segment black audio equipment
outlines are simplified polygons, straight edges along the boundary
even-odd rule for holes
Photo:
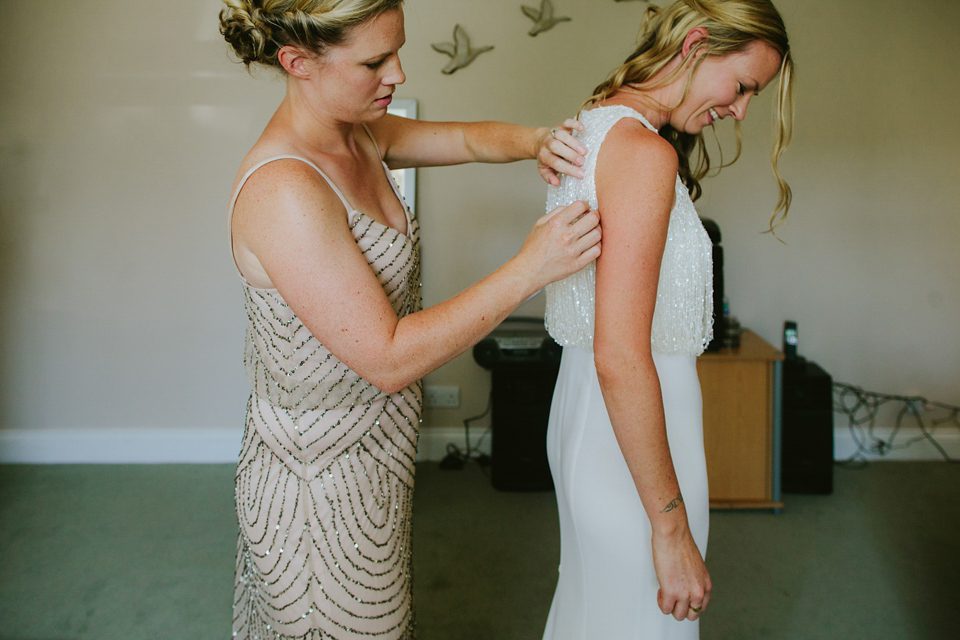
[[[784,325],[783,344],[783,352],[787,360],[793,360],[797,357],[798,337],[797,323],[793,321],[785,321]]]
[[[782,408],[781,487],[784,492],[820,494],[831,494],[833,489],[834,438],[831,376],[816,364],[800,357],[783,361]]]
[[[473,355],[478,364],[491,371],[491,482],[496,489],[504,491],[526,491],[551,490],[553,486],[546,455],[546,431],[553,391],[557,376],[562,349],[547,333],[540,318],[508,318],[486,338],[474,346]]]
[[[473,354],[476,362],[487,369],[509,364],[536,363],[558,364],[563,350],[546,332],[541,318],[512,317],[505,320],[485,338],[473,347]]]
[[[723,308],[724,292],[724,258],[720,229],[716,222],[707,218],[700,219],[712,242],[713,297],[713,338],[706,348],[707,352],[718,351],[723,347],[726,333],[726,320]]]

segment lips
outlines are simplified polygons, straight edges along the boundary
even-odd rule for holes
[[[382,106],[389,105],[392,101],[392,94],[379,98],[374,101]]]

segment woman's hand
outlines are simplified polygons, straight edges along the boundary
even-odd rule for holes
[[[522,272],[532,277],[535,290],[578,271],[600,256],[601,231],[599,213],[590,210],[585,202],[579,201],[565,207],[558,207],[540,218],[525,241],[522,249],[515,259],[523,263]]]
[[[696,620],[708,605],[712,586],[711,579],[688,527],[683,527],[682,532],[675,534],[654,534],[652,540],[653,555],[655,568],[660,587],[658,594],[658,605],[663,613],[667,615],[672,614],[676,620]]]
[[[536,157],[539,171],[544,180],[550,184],[556,186],[560,184],[559,174],[566,174],[582,179],[585,175],[582,166],[585,161],[586,147],[575,137],[574,132],[582,131],[584,127],[582,123],[573,119],[566,119],[564,123],[551,129],[543,129],[537,139]]]

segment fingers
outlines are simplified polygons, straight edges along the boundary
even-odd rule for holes
[[[572,247],[579,255],[577,262],[578,267],[582,268],[599,257],[601,253],[601,243],[602,233],[599,214],[593,209],[577,216],[570,225],[571,232],[576,239]],[[574,213],[579,209],[575,209],[572,213]]]
[[[583,130],[583,124],[573,119],[569,119],[559,126],[552,128],[543,141],[537,157],[541,175],[546,181],[555,186],[559,185],[559,174],[564,174],[582,178],[586,175],[581,167],[585,162],[586,148],[576,137],[574,133]]]
[[[598,258],[601,252],[601,235],[600,218],[598,212],[589,210],[588,204],[582,201],[577,201],[569,205],[555,208],[540,218],[535,226],[549,225],[553,229],[549,232],[555,239],[557,249],[563,247],[563,252],[571,269],[571,273],[579,270]]]
[[[585,161],[586,148],[566,129],[558,128],[544,143],[540,156],[540,164],[556,172],[581,178],[585,177],[585,171],[581,168]]]
[[[552,130],[554,138],[565,145],[571,152],[581,156],[585,156],[587,152],[587,148],[579,140],[573,132],[583,131],[583,125],[576,120],[568,119],[559,127]],[[567,154],[560,154],[574,162],[577,157],[572,157]],[[582,159],[576,164],[582,164]]]
[[[578,238],[583,239],[596,233],[596,241],[600,241],[600,214],[595,211],[589,211],[580,215],[570,223],[570,230],[573,235]]]
[[[583,123],[576,119],[568,118],[564,122],[561,126],[570,130],[580,132],[585,129]]]
[[[580,201],[575,201],[569,205],[557,207],[538,219],[537,224],[542,224],[559,215],[559,220],[563,223],[569,224],[573,222],[580,216],[589,211],[589,206],[586,202]]]
[[[560,182],[559,176],[556,171],[549,167],[543,166],[541,165],[539,168],[539,173],[547,183],[553,186],[559,186]]]
[[[709,599],[709,593],[707,592],[699,602],[692,598],[688,605],[686,613],[684,616],[676,619],[680,620],[685,618],[692,621],[697,620],[706,609]]]
[[[698,619],[704,608],[702,604],[695,606],[691,604],[691,600],[686,598],[677,598],[675,599],[663,597],[659,603],[661,611],[666,615],[672,615],[677,621]],[[694,609],[700,609],[696,612]]]
[[[682,587],[675,591],[658,590],[657,599],[658,608],[666,615],[672,615],[677,621],[688,620],[697,620],[706,609],[709,603],[712,586],[708,576],[703,584],[693,583],[686,590]]]
[[[686,595],[682,595],[675,597],[668,597],[658,594],[658,604],[665,615],[672,615],[676,620],[681,621],[685,619],[693,621],[698,619],[706,609],[709,602],[709,588],[702,591],[698,589],[694,589],[692,594]]]
[[[708,576],[702,598],[700,599],[699,604],[695,599],[691,605],[691,611],[698,617],[705,611],[709,604],[711,596],[712,586],[710,578]],[[694,609],[699,609],[699,611],[694,611]]]
[[[576,270],[581,269],[597,259],[601,255],[601,251],[600,232],[598,228],[586,235],[581,237],[574,250],[579,251],[579,255],[575,263]]]

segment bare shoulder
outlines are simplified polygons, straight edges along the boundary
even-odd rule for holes
[[[292,260],[303,262],[319,248],[347,245],[351,237],[345,207],[330,185],[314,168],[300,160],[286,158],[272,161],[256,169],[244,185],[236,201],[231,225],[234,259],[243,277],[254,286],[263,287],[279,286],[270,273],[275,275],[290,271],[297,265],[287,264]]]
[[[273,224],[282,218],[311,218],[307,212],[329,212],[342,219],[345,208],[333,188],[315,168],[301,160],[290,158],[282,158],[266,163],[251,174],[244,185],[237,199],[234,216],[234,224],[242,228],[251,222],[257,226]]]
[[[610,130],[599,152],[595,176],[599,208],[605,228],[618,218],[626,220],[644,219],[653,224],[658,224],[667,220],[673,203],[678,163],[677,155],[671,144],[634,118],[624,118]]]
[[[606,137],[598,155],[597,171],[598,185],[601,178],[611,173],[633,172],[641,171],[643,175],[650,177],[674,177],[678,168],[678,160],[676,152],[669,142],[634,118],[623,118],[615,124]]]

